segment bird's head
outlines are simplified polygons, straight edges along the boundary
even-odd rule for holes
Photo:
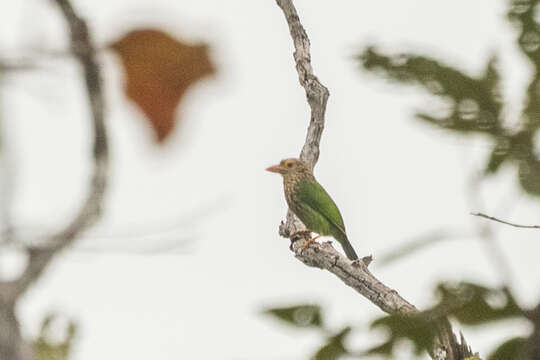
[[[310,166],[300,159],[292,158],[282,160],[278,165],[272,166],[266,169],[267,171],[281,174],[282,176],[287,177],[293,175],[307,174],[311,174]]]

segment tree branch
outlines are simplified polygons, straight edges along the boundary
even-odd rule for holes
[[[303,249],[301,247],[304,242],[300,236],[296,236],[292,238],[291,249],[295,254],[296,258],[308,266],[314,267],[326,270],[334,274],[346,284],[365,297],[386,313],[413,313],[417,311],[415,307],[399,295],[398,292],[386,286],[372,275],[366,264],[367,260],[351,261],[334,249],[330,242],[314,243]]]
[[[56,0],[69,26],[71,35],[71,48],[83,68],[86,88],[93,120],[93,167],[89,191],[86,199],[73,220],[62,230],[55,234],[50,235],[47,242],[52,245],[46,248],[30,247],[25,248],[28,258],[27,266],[20,277],[12,281],[0,281],[0,359],[21,360],[28,360],[32,358],[32,351],[29,343],[25,342],[21,335],[18,321],[15,312],[15,306],[17,301],[33,282],[37,280],[56,255],[62,250],[72,244],[79,234],[99,218],[107,181],[108,167],[108,146],[106,129],[104,119],[104,102],[102,90],[100,70],[96,60],[96,54],[91,41],[86,23],[76,13],[68,0]]]
[[[328,242],[320,244],[315,242],[303,250],[302,246],[309,237],[295,236],[291,238],[291,249],[300,261],[309,266],[327,270],[335,275],[382,310],[391,314],[395,313],[408,314],[417,312],[416,308],[402,297],[394,290],[386,286],[371,274],[367,267],[371,258],[365,258],[361,261],[351,261],[336,251]],[[288,25],[295,49],[294,56],[300,84],[305,90],[308,103],[311,109],[311,116],[305,143],[299,157],[314,168],[319,156],[319,146],[324,126],[326,105],[329,94],[328,90],[312,72],[309,40],[291,0],[275,0],[282,10]],[[445,319],[438,324],[438,338],[431,355],[432,359],[443,360],[460,360],[471,353],[463,338],[461,346],[452,331],[450,323]],[[279,231],[281,236],[289,238],[295,231],[305,228],[295,215],[289,210],[286,223],[282,222]]]
[[[294,58],[301,86],[305,89],[307,100],[311,109],[311,118],[307,133],[306,140],[299,157],[314,168],[319,156],[319,146],[324,126],[326,106],[329,95],[328,89],[322,84],[314,74],[311,64],[310,43],[306,33],[301,23],[292,1],[288,0],[277,0],[277,4],[282,9],[289,27],[290,33],[295,47]]]
[[[301,23],[295,8],[291,0],[276,0],[277,4],[282,10],[285,16],[295,48],[294,57],[299,78],[300,85],[305,89],[306,97],[311,110],[311,116],[308,128],[305,142],[300,154],[300,158],[311,166],[312,170],[319,158],[319,147],[320,141],[324,127],[326,106],[329,95],[329,91],[318,79],[314,74],[311,64],[310,43],[306,33]],[[287,237],[297,230],[305,228],[301,222],[290,210],[287,215],[286,223],[280,226],[280,235]]]
[[[4,296],[8,295],[11,302],[15,302],[18,297],[37,279],[55,256],[74,241],[81,232],[91,225],[99,218],[107,181],[108,167],[109,160],[107,135],[104,118],[104,102],[100,70],[96,58],[96,53],[91,41],[87,26],[84,20],[79,17],[68,0],[56,0],[69,26],[71,37],[71,48],[83,69],[87,94],[92,115],[93,131],[93,167],[90,184],[90,188],[86,199],[73,220],[62,230],[50,236],[47,243],[52,245],[45,248],[31,247],[27,249],[29,259],[27,267],[19,278],[10,283],[0,283],[0,289],[9,290],[4,292]]]

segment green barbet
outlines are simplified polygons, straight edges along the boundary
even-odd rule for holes
[[[320,236],[332,236],[340,243],[349,259],[354,260],[359,258],[350,243],[347,237],[343,220],[339,210],[330,196],[320,184],[316,180],[309,166],[301,160],[292,158],[283,160],[277,165],[269,167],[265,170],[272,172],[282,174],[283,180],[285,197],[290,210],[300,219],[307,228],[309,233],[313,232],[319,235],[305,243],[304,247]]]

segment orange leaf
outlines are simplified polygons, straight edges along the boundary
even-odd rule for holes
[[[156,134],[158,142],[162,143],[175,127],[175,119],[174,114],[178,104],[188,88],[202,78],[215,73],[215,69],[207,53],[208,49],[206,45],[188,45],[177,40],[162,31],[150,29],[143,29],[130,32],[112,44],[111,48],[118,53],[124,66],[126,75],[125,92],[128,98],[135,102],[145,114]]]

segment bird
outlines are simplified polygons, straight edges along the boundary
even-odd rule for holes
[[[325,189],[316,180],[310,167],[306,162],[296,158],[283,159],[279,164],[266,168],[267,171],[280,174],[283,178],[284,194],[290,210],[300,219],[307,229],[299,232],[315,233],[319,235],[310,239],[304,244],[302,248],[307,246],[321,236],[331,236],[337,240],[341,245],[345,253],[350,260],[356,260],[358,257],[347,237],[343,219],[337,206]]]

